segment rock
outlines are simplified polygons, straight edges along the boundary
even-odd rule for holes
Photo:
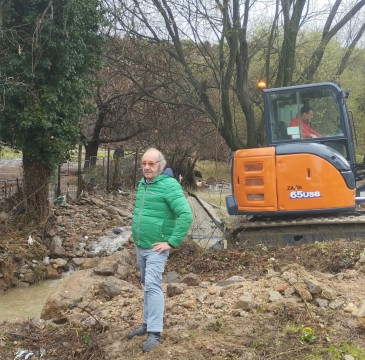
[[[293,273],[288,271],[284,271],[286,272],[283,272],[281,276],[286,280],[288,281],[290,285],[292,285],[296,284],[298,280],[297,281],[297,276]]]
[[[61,277],[61,275],[56,268],[55,268],[51,265],[47,265],[46,268],[46,279],[57,279]]]
[[[322,308],[324,308],[328,307],[329,301],[326,299],[320,298],[316,298],[314,301],[314,303],[318,306]]]
[[[123,280],[112,277],[111,278],[102,282],[99,286],[101,293],[106,295],[107,297],[112,298],[125,292],[129,292],[130,293],[138,290],[135,286]]]
[[[94,205],[95,205],[100,208],[104,208],[106,205],[103,201],[97,198],[93,197],[94,198],[90,198],[90,202]]]
[[[55,258],[64,258],[69,257],[69,255],[63,247],[53,238],[50,247],[50,255]]]
[[[284,293],[284,292],[288,287],[288,286],[285,282],[284,284],[280,284],[275,286],[274,289],[276,291],[280,293]]]
[[[297,309],[301,307],[294,298],[284,298],[282,297],[276,301],[272,302],[266,304],[266,310],[269,312],[284,312],[288,314],[293,314]]]
[[[191,300],[186,300],[182,305],[184,308],[189,309],[194,309],[196,305],[196,302],[195,301],[190,299]]]
[[[174,272],[168,272],[167,274],[163,275],[163,282],[166,283],[175,283],[179,282],[180,276],[177,272],[173,271]]]
[[[221,281],[217,283],[217,286],[226,286],[239,282],[243,282],[245,279],[241,276],[235,275],[226,280]]]
[[[334,310],[341,308],[344,304],[344,301],[337,299],[329,303],[329,307]]]
[[[363,300],[362,300],[359,308],[356,315],[359,317],[365,317],[365,299]]]
[[[115,261],[105,260],[101,260],[94,269],[94,272],[99,275],[107,276],[114,275],[116,272],[118,267],[118,263]]]
[[[291,297],[295,292],[295,290],[293,286],[288,287],[286,290],[285,288],[284,295],[286,297]]]
[[[125,265],[119,265],[116,272],[115,276],[119,278],[120,279],[124,280],[128,280],[128,278],[130,274],[130,267]]]
[[[317,284],[309,280],[304,280],[305,285],[306,285],[309,292],[313,295],[317,295],[321,293],[322,292],[322,288]]]
[[[72,258],[72,263],[76,266],[78,267],[83,265],[86,259],[84,258]]]
[[[279,300],[283,297],[282,296],[278,291],[272,290],[270,292],[269,290],[268,299],[271,303],[272,302]]]
[[[167,285],[167,296],[172,297],[181,294],[186,290],[188,286],[186,284],[180,283],[172,283]]]
[[[344,308],[343,311],[344,309],[344,311],[356,316],[358,312],[358,309],[356,305],[352,303],[348,303]]]
[[[349,355],[345,355],[344,358],[344,360],[355,360],[355,358],[353,356]]]
[[[24,277],[22,279],[23,282],[28,282],[26,283],[34,284],[36,282],[36,278],[35,274],[33,270],[28,270],[24,273]]]
[[[334,299],[335,295],[334,291],[330,289],[323,289],[321,295],[321,297],[327,299],[327,300],[331,300]]]
[[[106,281],[104,277],[95,274],[91,268],[87,270],[80,270],[72,274],[68,277],[61,281],[57,288],[52,291],[48,297],[46,302],[41,312],[41,318],[46,320],[53,319],[60,321],[65,318],[65,310],[70,307],[74,303],[79,301],[83,298],[85,299],[94,293],[93,287],[96,283],[98,287],[101,282]]]
[[[85,260],[82,265],[82,269],[90,269],[95,267],[97,263],[97,259],[95,258],[89,258],[85,259]]]
[[[57,266],[58,267],[62,267],[66,265],[67,264],[67,260],[60,258],[55,259],[54,261]]]
[[[236,309],[241,309],[247,311],[249,311],[255,308],[255,305],[254,298],[253,294],[249,292],[245,292],[239,299],[236,303],[235,306]]]
[[[198,286],[200,283],[200,279],[198,275],[191,273],[190,273],[186,275],[181,279],[181,282],[187,284],[189,286]]]
[[[306,285],[303,283],[299,283],[295,285],[295,291],[303,300],[307,301],[311,301],[313,298],[311,294],[308,290]]]

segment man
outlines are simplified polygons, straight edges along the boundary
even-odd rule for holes
[[[303,106],[301,109],[299,117],[295,118],[290,122],[289,127],[293,127],[298,126],[300,127],[301,135],[302,138],[315,138],[322,137],[322,135],[314,130],[312,129],[311,124],[314,114],[313,109],[308,106]]]
[[[166,162],[161,152],[154,148],[150,148],[144,153],[141,163],[144,177],[140,181],[137,192],[136,201],[132,223],[132,231],[136,249],[138,266],[141,274],[141,281],[144,287],[143,322],[142,326],[128,334],[128,339],[148,333],[147,340],[142,348],[143,352],[149,351],[160,343],[163,329],[164,297],[162,289],[162,274],[171,249],[176,248],[182,241],[186,235],[193,219],[192,212],[179,183],[173,178],[171,169],[164,170]]]

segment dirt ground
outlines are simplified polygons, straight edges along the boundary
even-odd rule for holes
[[[177,272],[182,275],[192,273],[198,275],[203,285],[199,288],[190,288],[188,294],[177,295],[173,300],[167,299],[166,323],[163,335],[163,342],[150,353],[144,355],[141,350],[145,338],[127,340],[126,336],[133,326],[139,326],[141,315],[141,304],[138,298],[130,305],[136,314],[131,319],[115,318],[107,330],[94,327],[86,329],[76,323],[57,324],[39,319],[5,321],[0,326],[0,360],[27,359],[35,360],[42,359],[114,360],[151,359],[165,360],[170,359],[193,360],[213,359],[268,360],[306,359],[311,360],[365,360],[365,320],[355,316],[345,309],[350,304],[359,308],[365,300],[365,276],[364,265],[359,266],[359,261],[364,253],[365,245],[364,239],[340,240],[277,248],[258,246],[248,249],[203,250],[188,241],[172,252],[165,273]],[[319,306],[312,301],[306,301],[304,297],[293,294],[283,297],[284,301],[269,301],[267,294],[272,290],[280,292],[289,284],[283,277],[284,272],[291,272],[304,279],[309,279],[332,291],[335,299],[344,303],[339,307]],[[20,240],[25,238],[23,229],[6,233],[2,230],[0,237],[0,253],[15,254],[27,257],[27,244]],[[252,309],[235,309],[235,304],[246,290],[254,295]],[[243,278],[240,283],[228,285],[217,285],[234,277]],[[200,298],[204,289],[208,289],[206,300]],[[138,284],[138,278],[134,277],[128,280],[134,284]],[[5,238],[7,245],[6,250],[2,242]],[[195,306],[190,306],[193,298]]]
[[[343,310],[325,309],[304,303],[300,306],[287,306],[267,309],[268,303],[260,303],[255,310],[238,314],[228,314],[212,309],[215,305],[209,303],[201,305],[199,317],[187,319],[181,318],[175,326],[170,322],[163,335],[164,342],[149,354],[142,354],[141,349],[144,339],[126,340],[127,329],[123,325],[123,321],[117,321],[114,326],[105,331],[94,329],[86,330],[74,324],[57,325],[37,319],[7,322],[0,325],[0,359],[7,360],[16,358],[16,353],[21,349],[36,352],[32,359],[162,359],[321,359],[365,359],[365,328]],[[353,269],[364,247],[363,241],[340,241],[276,249],[268,249],[224,250],[203,252],[191,244],[187,243],[171,255],[166,272],[193,273],[199,275],[202,281],[217,282],[239,275],[245,278],[249,289],[256,283],[262,288],[262,281],[267,277],[269,269],[276,271],[298,267],[320,281],[335,288],[339,282],[343,285],[340,290],[351,299],[364,299],[364,275],[346,279],[340,274],[346,274]],[[112,348],[115,338],[119,338],[120,349]],[[200,321],[208,312],[210,316],[206,323]],[[274,267],[270,266],[272,259],[276,259]]]

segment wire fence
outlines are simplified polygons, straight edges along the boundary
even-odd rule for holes
[[[92,157],[86,160],[76,154],[75,158],[59,166],[50,180],[49,193],[49,200],[53,201],[61,195],[65,195],[75,199],[83,191],[93,192],[101,190],[114,190],[126,188],[134,188],[141,170],[137,161],[137,153],[133,152],[128,152],[126,156],[113,158],[108,150],[106,157]],[[14,174],[14,168],[8,166],[4,166],[4,161],[0,160],[1,177],[0,180],[0,201],[6,199],[10,198],[21,191],[23,186],[23,179],[20,170],[17,178]],[[9,173],[9,178],[6,177]]]

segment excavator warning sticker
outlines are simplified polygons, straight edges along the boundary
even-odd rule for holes
[[[321,197],[320,191],[308,191],[310,192],[303,191],[299,190],[301,191],[294,191],[290,192],[290,199],[298,199],[313,198],[317,198]]]

